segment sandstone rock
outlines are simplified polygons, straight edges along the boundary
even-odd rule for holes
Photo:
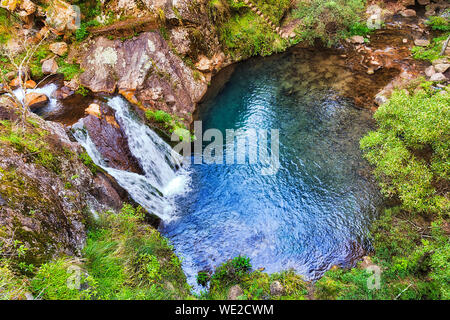
[[[19,77],[16,78],[11,81],[10,80],[9,86],[13,89],[15,89],[19,87],[21,83],[20,81],[21,81]]]
[[[186,55],[190,52],[191,48],[191,42],[189,38],[189,33],[187,29],[183,27],[176,27],[171,30],[171,34],[170,39],[172,44],[175,48],[178,53],[182,55]]]
[[[415,0],[402,0],[398,1],[400,4],[406,7],[410,6],[414,6],[415,4]]]
[[[36,82],[32,80],[28,80],[24,85],[25,88],[28,89],[34,89],[36,86]]]
[[[449,63],[447,58],[439,58],[441,59],[437,59],[432,62],[433,66],[435,66],[439,64],[447,64]]]
[[[67,86],[63,86],[63,87],[57,89],[55,93],[54,94],[54,98],[59,99],[57,100],[62,100],[66,99],[74,94],[75,92],[68,87]]]
[[[437,82],[446,81],[447,79],[445,75],[441,73],[436,73],[430,77],[430,81],[435,81]]]
[[[87,115],[91,115],[96,117],[100,119],[101,117],[100,106],[98,104],[92,103],[94,104],[90,104],[89,106],[85,111],[85,112]]]
[[[54,0],[47,10],[46,19],[46,23],[51,29],[55,33],[60,35],[64,33],[65,30],[69,30],[73,31],[79,28],[80,17],[78,14],[70,4],[65,2],[61,0]]]
[[[145,107],[156,107],[184,118],[190,122],[196,103],[200,100],[207,90],[207,85],[205,81],[197,81],[194,76],[194,72],[176,55],[170,49],[163,37],[157,32],[143,32],[135,39],[123,41],[118,40],[114,41],[101,37],[94,40],[83,55],[80,67],[86,71],[80,75],[79,81],[82,85],[94,92],[113,93],[117,88],[124,92],[132,92],[137,101]],[[167,105],[164,98],[170,96],[175,97],[175,103]],[[157,91],[159,99],[153,99]]]
[[[58,65],[55,60],[56,59],[47,59],[49,60],[45,60],[42,65],[42,73],[47,75],[50,74],[54,74],[56,73],[58,69]]]
[[[58,42],[56,43],[52,43],[49,47],[50,51],[59,56],[62,56],[68,52],[68,45],[64,42]]]
[[[282,284],[278,281],[275,281],[270,284],[270,292],[272,296],[280,296],[284,294],[285,293],[285,289]]]
[[[438,64],[434,66],[434,70],[435,69],[437,73],[444,73],[450,68],[450,64]]]
[[[377,95],[376,95],[375,99],[375,103],[379,106],[380,106],[386,103],[389,100],[383,95],[379,94]]]
[[[49,99],[46,95],[41,93],[32,92],[25,95],[24,103],[29,107],[29,109],[33,111],[40,108],[44,107],[48,104],[49,100]]]
[[[230,288],[228,295],[228,300],[238,300],[238,298],[244,294],[244,293],[240,286],[238,285],[234,285],[234,286]]]
[[[205,56],[201,56],[197,64],[195,65],[198,70],[204,72],[208,72],[212,71],[213,65],[212,61]]]
[[[364,44],[365,41],[363,36],[354,36],[350,38],[350,42],[356,44]]]
[[[32,14],[36,11],[37,7],[32,1],[28,0],[22,0],[22,1],[20,4],[20,9],[22,9],[27,15],[31,15]]]
[[[435,68],[432,66],[428,67],[426,70],[425,68],[425,73],[428,78],[434,75],[436,72]]]
[[[429,45],[430,45],[430,41],[426,39],[417,39],[413,41],[416,46],[425,47]]]
[[[415,17],[416,15],[416,11],[412,9],[407,9],[400,12],[400,14],[404,17]]]

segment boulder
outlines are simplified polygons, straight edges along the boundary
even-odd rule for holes
[[[93,103],[89,105],[89,106],[85,111],[85,112],[87,115],[91,115],[96,117],[100,119],[101,117],[100,106],[97,104]]]
[[[398,1],[400,4],[406,7],[410,6],[414,6],[415,4],[415,0],[402,0]]]
[[[235,285],[231,287],[228,294],[228,300],[238,300],[238,298],[244,294],[244,293],[240,286],[239,285]]]
[[[207,83],[201,79],[195,78],[193,70],[186,65],[181,58],[174,54],[159,32],[144,32],[134,39],[125,41],[108,39],[103,37],[96,38],[81,56],[81,68],[86,71],[79,76],[80,84],[96,93],[114,93],[118,88],[131,103],[164,110],[190,121],[196,104],[203,96],[207,89]],[[174,103],[168,105],[164,99],[170,96],[176,97]]]
[[[68,51],[68,45],[64,42],[59,42],[55,43],[52,43],[49,47],[50,51],[59,56],[61,56],[65,55]]]
[[[25,88],[28,89],[34,89],[36,86],[37,85],[35,81],[31,80],[28,80],[24,85]]]
[[[34,14],[37,8],[37,7],[32,1],[28,0],[22,0],[19,7],[22,10],[28,15]]]
[[[29,107],[29,109],[33,111],[40,108],[44,107],[49,103],[49,99],[46,95],[41,93],[32,92],[25,95],[24,103]]]
[[[56,73],[58,69],[58,65],[55,60],[56,59],[47,59],[49,60],[45,60],[42,65],[42,73],[47,75],[50,74],[54,74]]]
[[[400,15],[402,15],[404,17],[415,17],[417,14],[415,10],[411,9],[406,9],[402,11],[401,10]]]
[[[430,41],[426,39],[417,39],[413,41],[416,46],[424,47],[428,47],[426,46],[430,45]]]
[[[357,35],[355,36],[354,36],[349,39],[351,43],[358,44],[364,44],[365,41],[363,36],[359,36]]]
[[[423,5],[423,6],[426,5],[430,4],[430,0],[417,0],[418,4]]]
[[[51,5],[47,9],[46,14],[46,18],[45,22],[51,29],[55,34],[62,35],[65,30],[73,31],[79,28],[80,17],[78,12],[74,8],[71,4],[65,2],[60,0],[55,0],[51,2]]]
[[[285,289],[282,284],[278,281],[275,281],[270,284],[270,292],[272,296],[280,296],[285,294]]]
[[[434,66],[434,70],[435,69],[437,73],[444,73],[450,68],[450,64],[438,64]]]
[[[430,77],[430,81],[440,82],[442,81],[446,81],[447,79],[445,75],[441,73],[436,73]]]
[[[425,72],[426,76],[429,78],[435,74],[436,72],[435,68],[432,66],[431,66],[427,68],[426,67]]]
[[[432,62],[433,66],[435,66],[439,64],[446,64],[450,63],[448,61],[448,59],[444,58],[439,58],[441,59],[437,59]]]

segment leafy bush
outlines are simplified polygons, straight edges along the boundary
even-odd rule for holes
[[[389,102],[379,108],[374,116],[379,126],[378,130],[370,133],[361,140],[361,146],[369,162],[376,166],[375,173],[380,180],[383,193],[390,197],[396,196],[400,199],[404,208],[418,212],[431,213],[439,213],[450,212],[449,201],[444,191],[449,185],[450,164],[449,160],[450,138],[450,94],[447,87],[447,91],[433,92],[421,90],[411,95],[406,91],[398,91],[394,92]]]
[[[448,32],[450,31],[450,20],[447,18],[439,16],[431,16],[426,22],[426,24],[432,28],[433,30],[437,30],[441,31]]]

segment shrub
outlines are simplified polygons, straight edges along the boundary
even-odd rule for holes
[[[450,95],[449,91],[432,92],[421,90],[411,95],[405,90],[394,92],[389,102],[379,108],[374,116],[379,126],[378,130],[370,133],[361,140],[361,146],[369,162],[375,166],[375,175],[379,178],[383,193],[390,197],[397,197],[401,200],[403,208],[412,211],[428,213],[439,213],[450,212],[449,200],[445,195],[444,189],[449,185],[450,164],[449,160],[450,136]]]

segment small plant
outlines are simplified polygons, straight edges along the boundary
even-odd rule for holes
[[[199,271],[196,277],[196,279],[198,284],[204,287],[206,287],[211,278],[210,274],[208,272],[204,271]]]
[[[429,18],[425,23],[429,26],[434,30],[442,31],[445,32],[449,32],[450,30],[450,21],[448,18],[440,16],[433,16]]]

